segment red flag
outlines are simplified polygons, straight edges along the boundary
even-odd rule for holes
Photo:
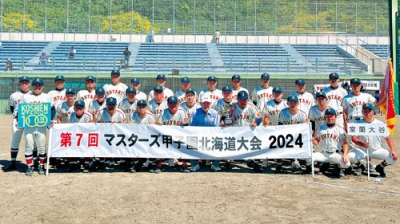
[[[391,59],[389,59],[385,75],[385,78],[382,87],[381,91],[381,95],[382,97],[386,97],[386,102],[380,105],[379,106],[383,114],[385,115],[386,119],[387,126],[391,135],[395,134],[394,133],[394,126],[396,122],[395,110],[394,101],[394,76],[393,65],[391,61]]]

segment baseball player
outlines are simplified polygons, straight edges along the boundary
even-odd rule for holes
[[[233,75],[231,79],[232,87],[232,97],[235,99],[237,99],[238,92],[241,91],[246,91],[249,95],[249,91],[245,88],[241,87],[241,79],[240,75],[236,74],[237,75]]]
[[[96,77],[92,76],[87,76],[85,79],[85,84],[86,88],[77,92],[76,99],[77,100],[82,100],[85,102],[86,108],[85,106],[86,111],[87,111],[89,107],[88,107],[91,102],[95,100],[96,100],[96,88],[95,90],[96,82]]]
[[[323,152],[314,152],[313,155],[314,161],[320,162],[325,164],[334,163],[338,165],[337,169],[340,177],[344,177],[345,175],[343,169],[348,168],[350,164],[348,157],[348,148],[345,130],[337,125],[336,124],[336,120],[337,112],[332,108],[327,108],[324,112],[325,116],[326,124],[319,127],[317,132],[312,138],[312,143],[315,145],[321,144]],[[327,166],[320,166],[320,173],[323,174],[326,170]],[[343,149],[343,153],[341,152]]]
[[[188,77],[183,77],[181,80],[181,86],[182,88],[175,93],[175,95],[178,99],[180,104],[182,104],[186,100],[185,96],[186,94],[186,90],[190,88],[191,83],[190,82],[190,78]],[[197,101],[197,94],[198,93],[194,92],[195,96],[195,101]]]
[[[31,176],[33,173],[33,159],[32,154],[35,142],[38,149],[39,155],[39,163],[38,172],[41,176],[45,174],[44,168],[44,164],[46,159],[46,152],[45,148],[46,142],[46,127],[34,127],[30,128],[24,128],[25,142],[25,156],[26,162],[28,166],[26,173],[27,176]],[[42,78],[34,78],[32,82],[32,92],[23,96],[21,102],[22,103],[27,103],[31,104],[38,103],[51,103],[51,120],[53,120],[55,115],[55,111],[53,99],[49,94],[43,93],[44,86],[44,82]]]
[[[153,88],[154,94],[154,99],[148,102],[148,110],[154,115],[157,124],[161,124],[161,117],[164,110],[164,109],[168,108],[167,103],[164,99],[164,92],[163,94],[164,88],[161,86],[156,86]]]
[[[295,95],[290,95],[287,100],[288,107],[281,110],[279,114],[278,121],[278,125],[284,125],[297,124],[304,123],[308,122],[308,119],[307,114],[303,111],[299,109],[299,98]],[[282,161],[281,159],[277,159],[276,168],[275,172],[280,173],[284,172],[283,171],[282,166]],[[300,163],[296,158],[292,164],[293,169],[301,169]],[[312,167],[308,166],[306,172],[310,171]]]
[[[158,76],[157,74],[156,81],[157,85],[162,87],[163,88],[164,100],[167,100],[169,96],[174,96],[174,95],[173,91],[165,86],[167,81],[166,80],[166,76],[163,74],[159,74]],[[153,90],[149,93],[148,98],[148,100],[149,102],[155,98],[154,94],[154,90]]]
[[[332,108],[336,110],[337,114],[336,122],[340,127],[344,128],[344,124],[343,111],[342,102],[345,96],[348,95],[347,91],[339,85],[340,79],[339,80],[339,75],[336,73],[330,73],[329,78],[330,86],[324,89],[323,90],[327,97],[327,105]]]
[[[356,175],[360,175],[365,168],[360,161],[367,159],[367,148],[368,150],[368,157],[378,159],[383,161],[375,167],[375,169],[383,179],[386,177],[386,167],[395,163],[398,159],[398,154],[395,149],[393,141],[389,133],[387,136],[351,136],[353,142],[355,143],[356,147],[349,152],[348,158],[353,164],[357,166]],[[364,124],[382,124],[384,123],[374,118],[374,104],[369,103],[365,103],[362,108],[363,119],[358,121],[357,123]],[[383,140],[385,140],[389,149],[385,148],[382,143]]]
[[[180,105],[180,106],[187,114],[189,123],[191,122],[192,116],[195,112],[197,108],[201,107],[200,105],[196,100],[195,90],[191,88],[188,88],[187,90],[186,88],[185,99]]]
[[[265,105],[267,101],[273,99],[273,95],[272,93],[273,87],[269,86],[270,80],[270,75],[267,73],[263,73],[261,76],[261,86],[255,88],[252,93],[251,95],[252,97],[253,104],[256,105],[259,111],[263,111]]]
[[[316,93],[317,105],[312,106],[309,112],[309,116],[308,117],[311,123],[314,134],[318,134],[319,128],[321,126],[326,124],[325,114],[325,110],[329,108],[331,108],[327,106],[327,97],[325,93],[321,91]],[[335,112],[337,113],[336,109]]]
[[[57,107],[62,103],[66,101],[66,89],[64,88],[65,82],[65,77],[61,75],[59,75],[55,77],[55,84],[56,88],[55,89],[48,92],[49,95],[51,96],[54,103],[55,108],[59,108]]]
[[[293,92],[291,95],[297,96],[299,101],[299,109],[306,113],[307,117],[311,107],[315,105],[315,101],[314,96],[310,93],[305,91],[306,89],[306,83],[304,79],[300,78],[295,81],[297,91]]]
[[[132,123],[132,120],[131,120],[133,112],[135,111],[137,107],[136,104],[136,98],[135,100],[136,93],[136,89],[132,87],[126,89],[126,96],[118,106],[118,108],[122,110],[125,114],[127,123]]]
[[[217,111],[220,116],[221,120],[220,121],[220,126],[228,126],[233,125],[233,114],[234,106],[233,104],[237,102],[236,98],[233,98],[233,88],[230,86],[225,86],[222,88],[223,98],[217,101],[212,107],[213,109]]]
[[[67,89],[66,90],[66,96],[67,100],[59,105],[56,109],[57,123],[67,123],[69,117],[72,113],[74,110],[74,104],[76,97],[76,91],[73,89],[69,88]]]
[[[103,86],[103,90],[104,88],[106,98],[112,97],[116,99],[118,104],[124,99],[126,95],[125,92],[128,87],[123,83],[120,82],[120,71],[118,70],[112,70],[111,73],[111,84],[106,84]]]
[[[274,98],[266,102],[264,108],[263,112],[264,116],[264,122],[263,122],[265,126],[272,125],[278,125],[278,119],[280,111],[288,107],[287,102],[285,99],[281,99],[283,98],[283,91],[281,87],[274,87],[272,91]]]
[[[204,96],[208,96],[208,98],[212,101],[212,105],[217,101],[222,98],[223,98],[222,91],[216,88],[218,83],[218,81],[217,77],[213,76],[209,76],[207,79],[207,89],[202,90],[199,95],[199,99],[200,98]]]
[[[104,108],[106,107],[105,92],[103,88],[102,87],[98,87],[95,91],[96,95],[96,100],[92,101],[89,105],[88,112],[92,114],[93,117],[95,122],[97,122],[97,116],[99,112],[100,111]]]
[[[139,78],[132,78],[131,81],[131,87],[134,87],[136,89],[136,93],[135,98],[137,101],[142,100],[147,100],[147,96],[144,92],[140,91],[140,85],[141,87],[140,80]]]
[[[23,131],[23,129],[18,128],[18,121],[17,117],[18,113],[18,103],[21,102],[23,96],[32,92],[29,89],[30,85],[30,81],[29,77],[25,76],[23,76],[19,78],[19,83],[20,89],[17,91],[11,94],[9,99],[8,102],[9,106],[14,118],[13,117],[12,126],[12,132],[11,155],[11,162],[9,166],[4,170],[9,171],[17,169],[16,164],[16,159],[18,154],[20,142],[22,137]]]

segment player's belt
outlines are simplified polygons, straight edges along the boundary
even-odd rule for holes
[[[324,152],[329,154],[338,153],[340,151],[338,150],[330,152],[328,151],[324,151]]]
[[[362,117],[354,116],[350,116],[351,121],[352,119],[357,120],[361,120]]]

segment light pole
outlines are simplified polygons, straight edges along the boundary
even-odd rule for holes
[[[67,4],[66,19],[66,32],[69,33],[69,0],[67,0]]]

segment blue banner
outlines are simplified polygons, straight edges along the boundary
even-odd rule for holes
[[[52,125],[51,124],[51,104],[49,103],[35,103],[31,104],[25,103],[19,103],[18,106],[18,128],[22,128],[43,127]]]

